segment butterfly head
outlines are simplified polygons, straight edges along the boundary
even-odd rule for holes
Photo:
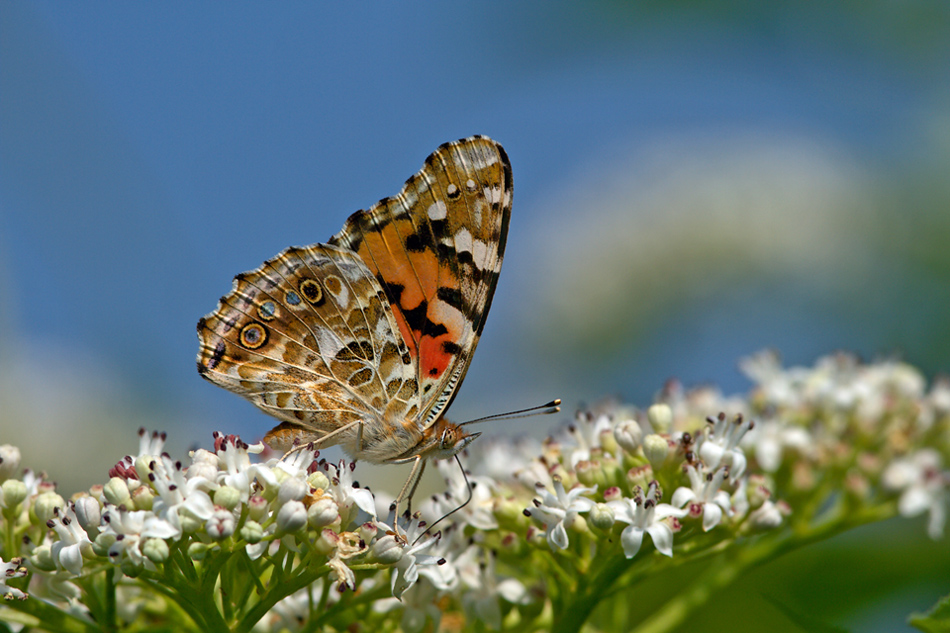
[[[436,459],[443,459],[451,457],[459,453],[478,437],[481,433],[470,433],[466,431],[459,425],[450,422],[444,419],[440,420],[427,429],[423,441],[423,446],[420,452],[428,457]]]

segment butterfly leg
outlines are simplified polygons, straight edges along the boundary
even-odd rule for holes
[[[423,460],[421,455],[418,455],[413,458],[413,466],[409,476],[401,490],[397,498],[389,508],[393,516],[393,524],[395,527],[399,516],[398,510],[403,500],[407,500],[408,507],[411,508],[411,501],[425,468],[426,460]]]
[[[315,450],[322,449],[335,444],[337,436],[341,435],[354,426],[352,425],[359,425],[360,442],[361,441],[363,424],[362,420],[356,420],[345,425],[329,433],[319,431],[322,435],[314,439],[309,439],[305,442],[300,442],[300,435],[293,439],[294,445],[284,453],[281,459],[283,459],[294,453],[306,450],[312,446]],[[278,431],[284,430],[284,423],[281,426],[277,427],[265,436],[264,442],[273,446],[271,442],[272,438],[282,443],[286,442]],[[298,434],[297,427],[291,427]],[[308,430],[307,433],[315,433]]]

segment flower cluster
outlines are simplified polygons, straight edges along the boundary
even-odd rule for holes
[[[19,453],[14,447],[0,446],[1,592],[8,600],[0,618],[41,627],[53,607],[81,621],[195,630],[345,630],[358,620],[364,626],[419,631],[440,626],[578,630],[601,600],[619,600],[645,582],[659,579],[675,559],[700,560],[745,547],[745,556],[719,559],[734,572],[759,564],[794,546],[893,515],[929,514],[929,536],[943,535],[950,480],[945,464],[950,454],[950,383],[938,381],[928,390],[918,371],[897,362],[862,364],[846,354],[825,358],[810,368],[782,369],[774,355],[764,353],[743,361],[742,368],[756,385],[747,397],[726,397],[709,387],[688,391],[671,382],[644,411],[611,400],[577,413],[574,420],[543,442],[526,439],[476,442],[461,462],[438,462],[447,491],[424,501],[416,515],[386,518],[387,501],[354,482],[354,463],[328,463],[311,449],[263,459],[263,445],[250,446],[235,437],[215,434],[213,450],[193,450],[186,465],[163,452],[164,435],[141,433],[138,455],[124,457],[110,472],[110,481],[65,501],[52,485],[28,471],[18,479]],[[719,573],[675,592],[695,605],[738,573]],[[668,630],[690,615],[680,602],[676,610],[654,612],[651,630]],[[176,603],[175,609],[157,607],[163,601]]]

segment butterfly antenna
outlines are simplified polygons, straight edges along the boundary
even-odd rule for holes
[[[463,476],[468,494],[466,500],[460,505],[438,519],[413,541],[412,545],[414,546],[421,538],[427,534],[437,525],[445,519],[469,504],[473,498],[473,488],[469,480],[466,472],[460,461],[457,453],[454,457],[459,466]]]
[[[529,417],[536,415],[544,415],[556,413],[560,411],[561,399],[555,399],[545,404],[511,412],[496,414],[464,422],[458,425],[462,426],[492,420],[513,419]]]

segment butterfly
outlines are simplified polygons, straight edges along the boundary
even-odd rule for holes
[[[463,381],[484,326],[503,260],[512,200],[512,177],[509,159],[503,147],[485,136],[474,136],[441,145],[396,194],[350,216],[341,231],[322,244],[288,248],[255,270],[235,276],[231,293],[221,298],[215,311],[198,320],[198,372],[203,378],[244,397],[281,422],[263,438],[275,450],[341,445],[351,457],[379,464],[413,463],[412,471],[392,509],[397,514],[400,501],[411,497],[428,460],[454,456],[478,436],[442,417]]]

